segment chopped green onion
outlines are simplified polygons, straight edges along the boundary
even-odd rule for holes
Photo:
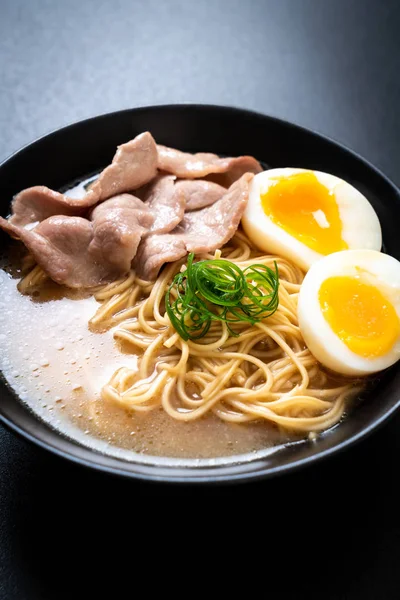
[[[225,322],[231,335],[239,335],[230,326],[235,323],[246,322],[253,324],[273,314],[278,306],[279,275],[276,261],[274,270],[262,264],[254,264],[242,270],[233,262],[223,259],[216,259],[194,262],[194,254],[190,253],[188,259],[186,270],[176,274],[165,296],[166,310],[172,325],[184,340],[196,340],[206,335],[213,321]]]

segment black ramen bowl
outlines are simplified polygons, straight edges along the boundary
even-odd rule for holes
[[[385,251],[400,260],[400,237],[398,233],[400,218],[400,194],[398,189],[379,171],[355,153],[320,135],[284,121],[252,112],[233,108],[203,105],[172,105],[141,108],[112,113],[79,122],[50,134],[20,150],[0,166],[0,189],[1,215],[7,215],[12,196],[23,188],[39,184],[58,189],[109,164],[117,145],[127,141],[143,131],[149,130],[159,143],[187,151],[207,151],[225,155],[252,155],[270,167],[301,167],[329,172],[350,182],[368,198],[376,210],[382,226]],[[370,433],[389,418],[400,405],[400,363],[383,373],[364,400],[338,425],[318,438],[316,442],[306,441],[282,447],[265,457],[240,463],[182,467],[126,461],[99,453],[67,438],[36,417],[17,397],[4,381],[0,381],[0,418],[4,424],[27,439],[59,455],[94,469],[130,477],[156,481],[181,482],[223,482],[246,481],[282,474],[312,463],[347,448]],[[1,249],[8,243],[8,236],[0,233]]]

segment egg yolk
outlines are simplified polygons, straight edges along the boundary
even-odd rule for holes
[[[340,276],[335,276],[326,279],[322,284],[319,291],[319,302],[324,316],[333,331],[346,345],[352,352],[365,358],[373,358],[382,356],[392,349],[400,334],[400,322],[394,307],[384,296],[378,288],[368,283],[361,282],[360,277]]]
[[[265,194],[261,194],[261,205],[266,215],[276,224],[292,236],[320,254],[324,255],[349,248],[342,238],[342,224],[334,194],[329,191],[318,179],[314,173],[307,171],[300,173],[294,174],[284,178],[277,178],[276,182],[269,186]]]

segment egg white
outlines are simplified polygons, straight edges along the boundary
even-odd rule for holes
[[[331,370],[347,375],[361,376],[380,371],[394,364],[400,357],[400,338],[385,355],[372,358],[365,358],[351,351],[348,347],[333,331],[323,315],[319,300],[319,291],[322,284],[326,279],[335,276],[353,276],[360,275],[361,268],[361,280],[376,287],[393,306],[400,320],[400,262],[388,255],[372,250],[346,250],[328,255],[313,265],[306,275],[301,287],[298,300],[298,316],[301,333],[309,349],[316,359]]]
[[[273,222],[265,213],[261,204],[261,195],[265,194],[270,186],[276,183],[276,178],[284,178],[307,170],[296,168],[278,168],[265,171],[256,175],[250,183],[249,198],[242,220],[242,226],[249,237],[260,249],[270,253],[275,253],[290,260],[304,270],[308,270],[311,265],[324,256],[297,239]],[[382,242],[381,229],[378,217],[369,201],[355,188],[344,180],[330,174],[317,171],[309,171],[316,175],[319,182],[335,195],[336,200],[342,225],[342,238],[347,244],[349,249],[363,248],[367,249],[380,250]]]

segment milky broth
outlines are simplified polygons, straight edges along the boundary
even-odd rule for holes
[[[113,330],[100,333],[90,332],[88,322],[100,304],[93,298],[58,286],[50,281],[43,286],[36,297],[24,296],[17,289],[18,280],[3,268],[0,272],[0,336],[1,348],[0,367],[7,381],[22,401],[42,419],[64,434],[99,451],[130,460],[155,461],[151,456],[185,459],[213,459],[217,457],[231,457],[240,454],[271,451],[273,446],[293,440],[293,436],[285,436],[266,423],[240,425],[227,423],[211,415],[190,423],[175,421],[160,408],[148,413],[130,413],[101,399],[101,389],[118,367],[137,368],[137,355],[123,352],[113,338]]]
[[[291,434],[284,434],[268,423],[234,424],[225,422],[211,414],[189,423],[174,420],[160,408],[147,413],[130,413],[115,405],[101,399],[101,388],[119,367],[137,368],[138,356],[126,353],[113,339],[113,330],[95,333],[89,330],[88,322],[100,305],[92,296],[64,288],[48,281],[35,296],[24,296],[16,289],[20,274],[18,267],[24,252],[22,245],[15,243],[10,246],[10,255],[0,263],[0,369],[9,384],[24,403],[43,420],[63,434],[98,451],[128,460],[190,464],[194,461],[234,462],[240,454],[243,461],[272,452],[280,445],[297,439]],[[96,178],[92,176],[63,191],[70,197],[79,198],[84,196],[87,186]]]

